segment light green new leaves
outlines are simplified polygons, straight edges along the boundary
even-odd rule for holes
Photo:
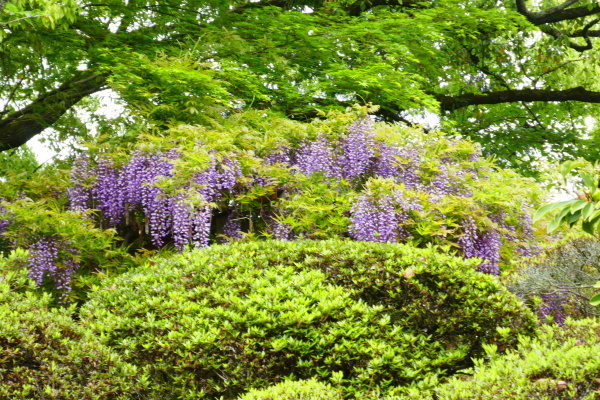
[[[558,210],[558,212],[549,224],[547,228],[549,233],[556,231],[561,225],[566,223],[571,227],[580,221],[582,224],[582,229],[589,234],[594,234],[600,220],[600,208],[597,203],[600,199],[600,191],[598,187],[598,181],[597,177],[585,171],[580,171],[579,175],[585,187],[584,191],[578,192],[578,198],[546,205],[538,209],[533,219],[535,223],[550,213]],[[569,162],[562,165],[560,169],[561,174],[565,180],[572,170],[579,164]]]

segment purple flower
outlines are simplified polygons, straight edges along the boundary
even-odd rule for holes
[[[500,235],[497,231],[488,231],[481,233],[478,232],[475,222],[473,218],[469,218],[464,221],[462,226],[463,230],[463,234],[458,239],[458,243],[461,247],[465,258],[481,258],[482,261],[478,268],[478,271],[494,275],[499,275],[500,247],[501,246]]]
[[[56,236],[41,239],[29,247],[29,277],[34,280],[38,286],[42,286],[44,279],[48,279],[54,283],[56,289],[61,293],[60,297],[62,302],[66,301],[71,290],[71,282],[73,274],[80,268],[74,256],[78,255],[79,251],[73,248],[69,242]]]
[[[227,219],[223,227],[223,235],[229,240],[240,239],[243,237],[242,232],[242,228],[241,224],[240,215],[238,211],[234,209],[228,214]]]
[[[373,132],[373,123],[371,119],[367,117],[356,122],[349,128],[347,136],[340,141],[340,145],[342,152],[339,163],[341,168],[342,176],[349,180],[360,178],[368,173],[372,170],[375,156],[375,142]]]
[[[301,172],[306,175],[310,175],[314,173],[321,173],[330,178],[337,178],[341,177],[341,169],[338,164],[336,154],[332,145],[324,136],[320,136],[314,141],[305,141],[301,146],[297,154],[297,165]]]
[[[92,201],[92,194],[90,189],[88,186],[88,182],[94,173],[88,157],[80,157],[74,161],[71,171],[71,180],[72,186],[67,190],[71,210],[78,211],[84,211],[90,209]]]

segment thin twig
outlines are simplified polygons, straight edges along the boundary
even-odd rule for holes
[[[28,16],[20,18],[7,22],[0,22],[0,25],[7,25],[16,22],[26,19],[31,18],[44,17],[48,17],[51,15],[47,14],[49,15],[36,15]]]

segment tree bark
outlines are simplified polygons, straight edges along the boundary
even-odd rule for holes
[[[73,106],[84,97],[106,88],[106,76],[93,74],[88,71],[87,75],[83,73],[56,89],[42,94],[27,106],[12,113],[0,121],[0,152],[21,146],[55,122]]]
[[[473,105],[489,105],[505,103],[522,102],[557,102],[574,101],[590,103],[600,103],[600,92],[590,91],[581,86],[563,90],[531,89],[513,90],[502,91],[480,94],[465,94],[456,96],[434,95],[439,102],[443,111],[449,111]]]

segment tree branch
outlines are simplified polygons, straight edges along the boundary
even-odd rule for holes
[[[580,45],[574,42],[569,41],[569,47],[579,52],[583,52],[587,50],[590,50],[594,47],[588,34],[589,29],[600,21],[599,19],[595,19],[587,24],[581,31],[581,36],[586,40],[586,45]],[[572,37],[572,35],[566,33],[560,30],[550,26],[544,26],[540,28],[543,32],[548,34],[556,39],[563,37]]]
[[[367,10],[371,9],[377,6],[388,5],[393,5],[397,7],[399,6],[407,8],[423,8],[424,6],[422,0],[406,0],[399,2],[396,0],[357,0],[345,8],[345,9],[349,16],[358,16],[363,12]]]
[[[272,6],[284,8],[287,6],[287,2],[284,0],[267,0],[263,1],[253,2],[248,2],[238,5],[228,11],[232,13],[241,14],[247,10],[250,9]]]
[[[517,102],[557,102],[574,101],[590,103],[600,103],[600,92],[590,91],[582,87],[576,87],[571,89],[559,90],[531,89],[511,90],[480,94],[465,94],[456,96],[434,95],[439,102],[442,110],[447,111],[451,111],[473,105],[488,105]]]
[[[88,73],[85,75],[81,75],[55,89],[42,94],[27,106],[12,113],[0,121],[0,152],[20,146],[55,122],[74,105],[84,97],[106,88],[106,76]]]
[[[600,13],[600,5],[596,5],[593,7],[583,6],[572,8],[567,8],[579,1],[577,0],[568,0],[559,5],[543,11],[535,12],[529,10],[526,5],[524,0],[515,0],[516,2],[517,11],[524,16],[532,23],[537,26],[552,23],[583,18]]]

